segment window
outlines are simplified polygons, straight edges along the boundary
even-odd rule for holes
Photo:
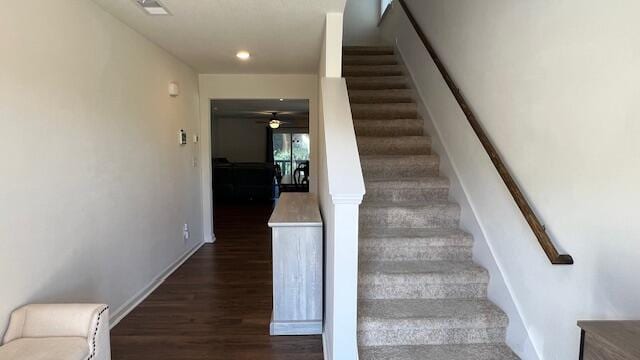
[[[292,175],[295,170],[302,162],[309,161],[309,152],[310,146],[308,133],[288,132],[273,133],[273,141],[274,163],[280,166],[282,173],[282,184],[292,184],[294,183]]]
[[[388,6],[390,6],[393,0],[381,0],[380,17],[382,17],[387,9]]]

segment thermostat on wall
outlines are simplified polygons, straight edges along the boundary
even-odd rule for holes
[[[184,129],[180,129],[179,134],[179,144],[182,145],[186,145],[187,143],[187,135]]]

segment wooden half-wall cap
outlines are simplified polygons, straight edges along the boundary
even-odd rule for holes
[[[634,320],[623,320],[619,321],[605,320],[599,321],[578,321],[578,325],[582,330],[581,335],[579,360],[625,360],[640,359],[640,321]]]
[[[319,209],[319,203],[316,195],[311,193],[282,193],[276,204],[275,208],[268,222],[269,227],[292,226],[322,226],[322,218]]]

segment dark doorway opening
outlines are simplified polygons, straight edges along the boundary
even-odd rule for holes
[[[211,125],[213,184],[214,208],[219,204],[256,203],[270,202],[278,198],[280,193],[290,191],[309,192],[309,163],[310,149],[309,126],[309,101],[305,99],[266,99],[254,100],[228,99],[228,100],[211,100],[212,127]]]

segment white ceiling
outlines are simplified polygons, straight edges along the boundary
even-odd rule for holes
[[[150,16],[144,13],[133,0],[94,0],[103,8],[150,40],[176,56],[200,73],[317,73],[322,34],[326,12],[343,12],[346,0],[159,0],[171,12],[172,16]],[[252,57],[248,62],[241,62],[234,55],[240,50],[249,50]]]

